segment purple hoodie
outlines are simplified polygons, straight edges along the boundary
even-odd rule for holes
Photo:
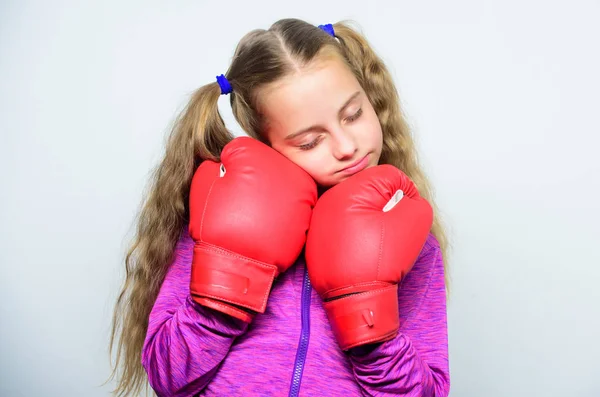
[[[185,230],[178,242],[173,260],[150,315],[147,334],[143,349],[142,363],[148,374],[150,384],[159,396],[417,396],[447,396],[450,388],[447,338],[446,295],[441,249],[431,233],[413,268],[403,280],[399,289],[400,331],[394,339],[375,345],[366,351],[346,353],[340,349],[331,330],[319,296],[311,286],[303,256],[285,273],[279,276],[273,285],[265,314],[256,315],[251,325],[199,305],[191,299],[189,286],[194,242]]]

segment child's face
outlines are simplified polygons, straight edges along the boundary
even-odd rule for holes
[[[259,96],[262,112],[267,121],[266,136],[272,147],[308,172],[319,185],[327,187],[337,184],[351,175],[361,170],[378,164],[382,148],[382,129],[376,114],[359,82],[344,63],[336,59],[332,59],[312,64],[291,76],[279,81],[263,91]]]

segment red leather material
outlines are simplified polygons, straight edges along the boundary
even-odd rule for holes
[[[266,307],[269,292],[274,279],[278,273],[277,266],[264,263],[201,242],[195,245],[192,265],[194,269],[192,276],[190,290],[193,296],[200,296],[213,298],[249,309],[253,311],[263,313]]]
[[[379,165],[360,172],[328,190],[320,198],[314,210],[306,248],[306,258],[311,282],[323,299],[339,343],[343,349],[368,343],[387,340],[397,332],[399,315],[397,301],[398,297],[389,293],[411,269],[427,238],[433,221],[433,211],[428,202],[420,196],[413,182],[401,171],[390,165]],[[390,210],[383,209],[399,190],[403,192],[404,197]],[[361,321],[373,322],[374,326],[362,326]],[[365,320],[357,320],[366,317],[361,314],[368,313]],[[355,308],[361,315],[355,314]]]
[[[226,145],[221,155],[221,163],[206,160],[199,166],[193,178],[190,193],[190,234],[195,243],[190,290],[197,303],[206,304],[208,298],[219,302],[210,306],[248,322],[253,312],[264,312],[273,280],[278,274],[287,270],[300,254],[305,242],[313,208],[317,199],[317,190],[315,182],[306,172],[269,146],[249,137],[238,137]]]
[[[399,328],[397,285],[393,284],[381,289],[350,295],[343,299],[338,299],[325,302],[324,306],[332,329],[343,351],[359,345],[374,342],[380,342],[391,339],[395,336]]]

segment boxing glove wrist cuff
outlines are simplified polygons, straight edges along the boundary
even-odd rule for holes
[[[230,304],[211,299],[198,296],[192,296],[192,299],[196,302],[201,305],[215,310],[233,317],[248,323],[253,322],[254,314],[247,311],[234,306]]]
[[[232,309],[231,313],[240,313],[240,309],[247,309],[254,312],[264,313],[272,284],[278,273],[277,266],[264,263],[203,242],[198,242],[194,247],[190,292],[196,301],[200,298],[210,298],[224,304],[228,303],[239,307]],[[218,310],[222,311],[215,303],[212,307]]]
[[[346,350],[365,344],[390,340],[396,335],[399,328],[399,320],[397,286],[394,284],[384,288],[363,292],[324,302],[324,306],[332,329],[342,350]]]

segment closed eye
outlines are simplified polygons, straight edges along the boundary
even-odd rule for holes
[[[309,150],[313,148],[321,141],[321,137],[318,137],[316,138],[310,142],[305,144],[299,145],[299,148],[302,150]]]
[[[347,118],[346,120],[349,122],[355,121],[357,119],[361,116],[363,111],[361,107],[355,114]]]

